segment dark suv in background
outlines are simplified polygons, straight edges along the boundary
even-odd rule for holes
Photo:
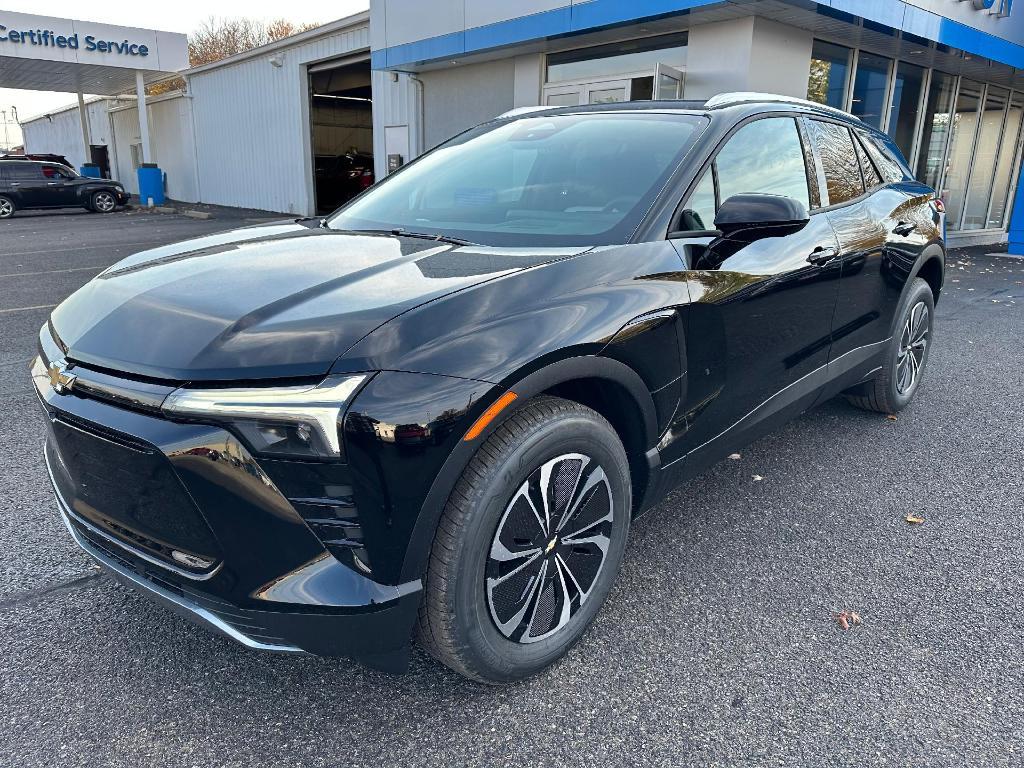
[[[0,161],[0,219],[11,217],[18,210],[75,207],[82,207],[95,212],[108,213],[129,202],[129,195],[121,184],[114,181],[81,176],[72,169],[60,163],[13,159]]]
[[[908,405],[920,386],[932,341],[932,317],[944,276],[944,214],[933,190],[915,180],[889,138],[845,113],[785,97],[733,93],[704,102],[643,102],[540,110],[497,119],[458,136],[375,185],[326,220],[240,229],[136,254],[106,270],[58,306],[41,332],[32,374],[47,417],[45,454],[63,518],[76,542],[119,579],[253,649],[349,655],[382,669],[404,669],[414,634],[434,657],[472,679],[494,683],[524,678],[554,662],[580,639],[613,587],[631,522],[684,480],[810,407],[841,393],[858,407],[893,413]]]

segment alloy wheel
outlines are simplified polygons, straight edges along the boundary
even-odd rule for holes
[[[549,637],[564,627],[589,597],[607,558],[615,513],[611,488],[603,468],[588,456],[573,453],[561,455],[548,461],[533,471],[513,496],[497,527],[485,569],[485,590],[491,617],[500,634],[517,643],[532,643]]]
[[[922,301],[916,304],[909,314],[900,338],[900,349],[896,361],[896,375],[895,379],[897,392],[903,396],[913,390],[920,378],[929,339],[930,325],[930,312],[927,305]]]
[[[112,195],[106,192],[96,193],[94,200],[94,206],[101,212],[109,212],[113,210],[116,204]]]
[[[0,199],[0,218],[7,218],[14,214],[14,207],[10,200],[5,199]]]

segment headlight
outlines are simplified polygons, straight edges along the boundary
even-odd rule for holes
[[[358,376],[331,376],[318,385],[209,389],[178,388],[168,396],[161,407],[167,416],[225,423],[234,427],[257,453],[293,456],[303,458],[337,458],[341,456],[341,443],[338,423],[347,401],[366,377]]]

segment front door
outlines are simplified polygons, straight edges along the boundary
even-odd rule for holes
[[[42,191],[46,202],[41,204],[50,207],[72,206],[76,204],[76,196],[78,181],[71,171],[57,164],[45,165],[41,167],[45,181],[45,187]]]
[[[838,242],[825,211],[812,212],[807,225],[794,234],[741,243],[706,234],[675,240],[687,267],[691,301],[685,320],[688,353],[685,399],[668,442],[663,444],[662,462],[669,465],[686,457],[686,474],[694,473],[809,406],[826,380],[832,321],[839,281],[839,269],[832,260],[838,255]],[[716,208],[736,193],[785,194],[813,210],[805,151],[794,117],[759,118],[742,126],[727,142],[687,200],[679,227],[699,233],[712,229]]]

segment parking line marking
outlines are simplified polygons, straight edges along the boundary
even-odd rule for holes
[[[43,309],[50,308],[55,308],[57,304],[51,305],[41,305],[4,309],[0,309],[0,314],[12,313],[17,312]]]
[[[0,278],[44,275],[68,272],[95,270],[102,270],[107,268],[106,264],[98,266],[71,268],[56,270],[16,273],[12,273],[0,274]]]
[[[81,250],[95,250],[99,246],[91,245],[93,246],[63,247],[52,248],[43,250],[15,252],[9,255],[18,256],[23,256],[45,254],[55,254]],[[147,241],[109,244],[108,248],[113,249],[125,247],[132,247],[146,245],[164,245],[168,244],[166,240],[155,240],[153,241]]]

